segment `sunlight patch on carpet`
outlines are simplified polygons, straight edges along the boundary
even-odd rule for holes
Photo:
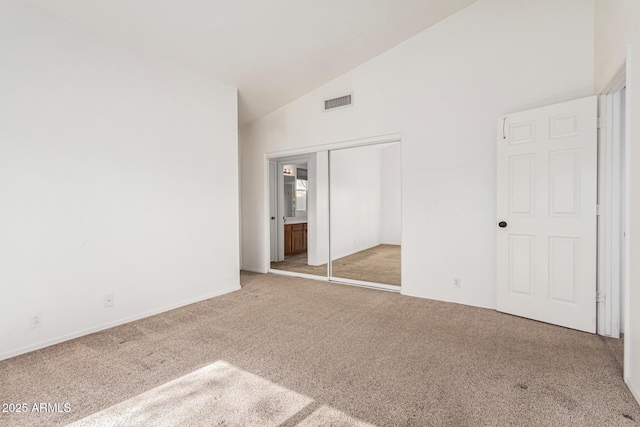
[[[70,424],[71,427],[90,426],[149,426],[204,425],[247,426],[277,426],[295,419],[297,414],[304,412],[304,408],[313,403],[313,399],[293,391],[220,360],[214,363]],[[333,408],[321,406],[296,424],[302,426],[329,425],[368,427],[375,427],[347,415]]]

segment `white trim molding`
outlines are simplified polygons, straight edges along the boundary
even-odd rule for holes
[[[626,168],[628,141],[628,133],[625,129],[626,103],[621,93],[626,85],[626,63],[623,63],[608,83],[604,85],[603,91],[599,97],[598,163],[598,233],[597,316],[597,334],[619,339],[622,327],[622,300],[627,300],[620,297],[626,295],[626,273],[628,269],[625,233],[626,219],[628,212],[628,198],[627,194],[629,183]]]

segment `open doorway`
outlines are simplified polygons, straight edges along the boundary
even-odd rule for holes
[[[294,264],[302,264],[307,265],[308,253],[308,205],[307,201],[308,185],[308,163],[304,163],[281,161],[275,166],[278,174],[277,187],[278,235],[276,241],[278,245],[277,258],[272,264],[272,268],[277,268],[279,263]]]

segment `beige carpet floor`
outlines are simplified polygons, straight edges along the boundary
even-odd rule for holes
[[[332,265],[334,277],[400,286],[401,282],[401,245],[379,245],[378,246],[335,260]],[[284,261],[271,263],[272,269],[296,272],[326,277],[327,273],[327,265],[312,266],[308,264],[307,253],[287,257]]]
[[[633,426],[640,420],[640,409],[622,380],[622,342],[473,307],[408,297],[399,294],[283,276],[242,273],[242,290],[0,362],[0,403],[27,403],[27,413],[0,413],[0,426],[55,426],[75,422],[75,426],[167,426],[176,425],[237,426]],[[33,403],[58,403],[60,412],[33,412]]]

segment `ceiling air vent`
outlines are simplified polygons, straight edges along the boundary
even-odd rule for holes
[[[352,94],[348,94],[343,96],[324,100],[324,111],[328,111],[344,107],[348,107],[352,105]]]

